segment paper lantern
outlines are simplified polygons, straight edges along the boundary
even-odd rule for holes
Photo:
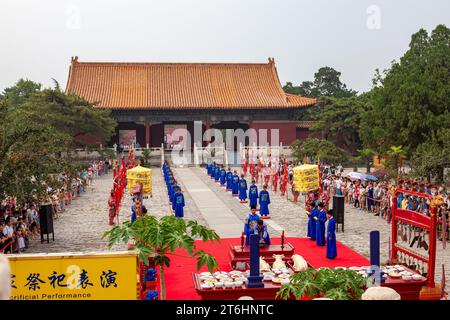
[[[132,194],[139,188],[139,183],[143,183],[143,195],[152,195],[152,170],[141,166],[137,166],[132,169],[127,170],[127,185],[129,193]]]
[[[298,166],[293,169],[294,177],[294,190],[298,192],[309,192],[314,191],[319,189],[319,169],[318,165],[312,165],[307,164]]]

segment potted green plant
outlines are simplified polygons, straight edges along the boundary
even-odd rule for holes
[[[160,277],[161,299],[166,299],[165,268],[170,267],[170,255],[175,253],[176,249],[185,249],[189,256],[197,260],[197,268],[199,269],[205,265],[211,273],[218,268],[218,264],[215,258],[202,250],[197,250],[194,239],[198,238],[204,241],[220,242],[220,238],[216,232],[201,225],[194,221],[189,221],[171,216],[164,216],[159,219],[151,215],[145,215],[136,219],[133,223],[129,221],[113,228],[105,233],[102,238],[108,238],[108,246],[111,248],[114,244],[123,243],[128,244],[130,239],[134,240],[134,248],[137,252],[140,260],[147,265],[149,264],[149,257],[152,257],[156,266],[160,268]]]
[[[325,268],[318,270],[309,267],[306,271],[297,273],[291,277],[291,283],[283,285],[277,293],[275,298],[286,300],[293,297],[297,299],[308,297],[312,299],[317,298],[329,298],[335,300],[359,300],[367,286],[366,279],[359,274],[351,270],[331,269]]]
[[[144,162],[146,166],[150,166],[151,150],[149,148],[145,148],[143,149],[142,150],[142,156],[144,160]]]

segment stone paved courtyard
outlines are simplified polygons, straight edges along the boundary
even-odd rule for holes
[[[112,175],[105,175],[94,180],[94,184],[80,197],[72,201],[69,207],[55,221],[55,242],[41,244],[39,240],[33,240],[27,253],[50,252],[79,252],[102,251],[108,250],[105,240],[100,239],[104,232],[110,229],[107,223],[107,200],[112,181]],[[345,232],[338,232],[337,237],[339,241],[368,257],[369,253],[369,233],[373,230],[379,230],[381,238],[381,258],[383,263],[387,260],[391,227],[384,219],[346,205],[345,218]],[[185,168],[174,170],[174,174],[184,191],[186,203],[185,212],[185,219],[194,219],[207,226],[209,222],[203,215],[193,199],[188,187],[189,181],[180,180],[181,170],[190,170],[206,187],[213,191],[227,209],[242,222],[242,230],[236,230],[237,235],[243,231],[243,222],[249,212],[248,204],[242,204],[209,178],[203,168]],[[283,197],[278,193],[270,192],[271,200],[270,210],[272,219],[266,221],[269,226],[269,231],[272,237],[279,237],[284,229],[287,237],[306,237],[307,217],[304,213],[304,208],[302,202],[296,203]],[[153,196],[143,201],[150,213],[159,216],[172,214],[168,199],[167,192],[160,168],[153,167]],[[441,279],[441,262],[445,261],[447,267],[446,276],[450,280],[450,251],[442,251],[442,243],[438,241],[436,276],[436,281]],[[130,195],[125,195],[120,210],[120,221],[130,220],[131,215],[130,209],[132,201]],[[125,245],[112,247],[112,250],[122,250],[127,249]]]
[[[111,228],[108,224],[108,208],[107,201],[112,185],[112,174],[107,174],[94,179],[93,185],[83,194],[72,202],[59,216],[54,222],[55,238],[55,242],[50,239],[50,243],[45,242],[41,243],[40,239],[31,240],[30,248],[25,253],[75,252],[80,252],[103,251],[109,250],[106,241],[101,239],[102,235]],[[168,203],[167,193],[162,189],[165,185],[159,168],[153,168],[153,179],[154,187],[153,196],[143,201],[148,209],[149,213],[159,216],[172,214]],[[120,208],[119,218],[119,222],[131,219],[131,211],[132,199],[130,195],[125,194]],[[126,250],[126,245],[116,245],[111,250]]]

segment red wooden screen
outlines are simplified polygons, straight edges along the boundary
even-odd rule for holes
[[[405,261],[417,260],[427,264],[427,271],[428,287],[434,287],[436,251],[437,223],[437,207],[433,205],[430,196],[426,194],[400,188],[397,188],[393,196],[392,211],[392,243],[391,262],[398,261],[407,264]],[[427,254],[413,249],[411,243],[409,246],[399,242],[399,226],[405,229],[409,227],[410,233],[423,232],[422,234],[429,233],[429,242]],[[421,213],[398,208],[397,200],[400,192],[406,197],[407,195],[416,197],[426,199],[430,209],[428,215]]]

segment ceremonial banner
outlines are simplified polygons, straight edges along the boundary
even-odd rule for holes
[[[11,267],[11,288],[11,300],[136,300],[138,296],[138,274],[138,262],[136,253],[126,252],[117,252],[113,253],[65,254],[28,254],[8,256]]]

